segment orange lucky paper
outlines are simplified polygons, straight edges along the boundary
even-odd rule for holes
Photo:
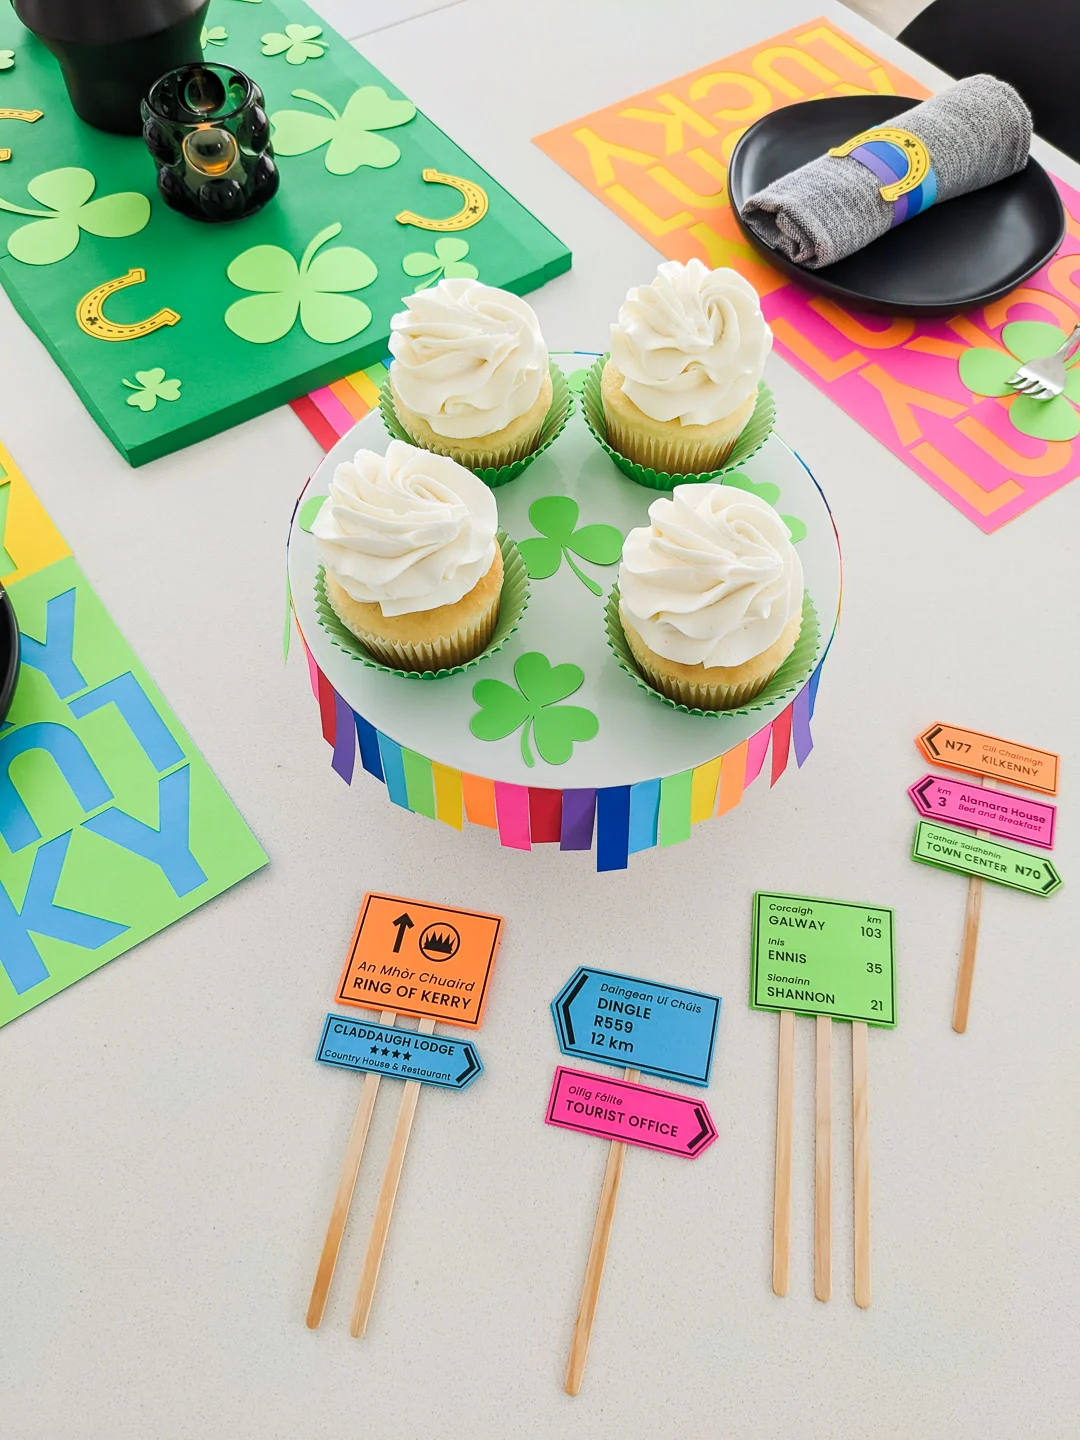
[[[775,37],[537,137],[535,143],[669,258],[685,261],[696,256],[711,267],[732,266],[756,286],[780,353],[985,532],[992,532],[1080,474],[1080,419],[1071,400],[1060,396],[1062,426],[1078,432],[1075,439],[1039,438],[1020,430],[1010,412],[1014,398],[983,394],[961,378],[960,363],[974,349],[998,358],[1031,342],[1031,321],[1069,332],[1080,314],[1080,194],[1055,179],[1067,212],[1068,231],[1057,256],[1019,288],[993,305],[947,320],[856,314],[789,281],[756,255],[738,229],[726,190],[727,161],[747,126],[771,110],[811,98],[864,93],[926,97],[926,88],[820,17]],[[978,383],[978,362],[965,361],[967,380]]]

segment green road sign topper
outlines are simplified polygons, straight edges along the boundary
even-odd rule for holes
[[[896,1025],[894,916],[891,908],[758,891],[753,906],[751,1008],[773,1011],[789,1010],[805,1015],[822,1015],[892,1028]]]
[[[976,876],[995,883],[1039,896],[1049,896],[1062,886],[1061,876],[1047,857],[1033,854],[980,836],[928,821],[920,821],[916,826],[912,856],[917,861],[971,876]]]

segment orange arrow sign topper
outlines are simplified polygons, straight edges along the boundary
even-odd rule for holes
[[[916,742],[925,756],[936,765],[1002,781],[1007,784],[1030,789],[1052,795],[1057,794],[1059,758],[1056,754],[966,729],[937,723],[918,736]]]

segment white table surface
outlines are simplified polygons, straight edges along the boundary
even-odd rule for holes
[[[1062,1438],[1078,1430],[1079,1050],[1070,1018],[1080,874],[1072,769],[1079,693],[1074,665],[1080,483],[988,538],[777,357],[768,366],[782,428],[820,477],[833,506],[846,557],[844,617],[820,692],[812,760],[676,849],[637,856],[627,873],[597,876],[590,856],[505,851],[482,829],[459,834],[396,809],[362,776],[349,790],[330,770],[300,652],[280,661],[283,541],[292,500],[320,452],[287,408],[135,472],[111,450],[39,343],[0,298],[0,435],[41,496],[112,613],[273,857],[260,875],[10,1026],[0,1034],[0,1426],[6,1440],[305,1440],[393,1435],[558,1440]],[[626,287],[651,275],[658,254],[528,142],[534,134],[782,30],[816,12],[785,0],[741,6],[708,0],[549,0],[542,6],[468,0],[366,35],[363,51],[573,247],[574,269],[532,297],[552,349],[599,346]],[[473,905],[508,917],[481,1047],[487,1073],[465,1096],[423,1093],[368,1339],[350,1340],[347,1320],[396,1105],[385,1085],[324,1329],[307,1333],[303,1315],[360,1081],[311,1059],[360,896],[367,888]],[[763,887],[895,905],[899,936],[900,1028],[871,1035],[874,1306],[862,1313],[852,1303],[847,1031],[836,1029],[835,1294],[827,1306],[812,1298],[812,1026],[798,1025],[792,1293],[782,1301],[769,1291],[776,1021],[746,1008],[751,891]],[[630,1151],[582,1396],[572,1401],[560,1389],[606,1147],[541,1124],[557,1052],[547,1004],[579,961],[668,979],[725,996],[710,1103],[721,1138],[696,1164]],[[969,1034],[949,1029],[966,882],[908,860],[914,815],[904,790],[923,770],[911,737],[941,718],[1066,751],[1059,895],[1046,904],[988,886]],[[832,18],[934,84],[934,73],[845,10]],[[372,30],[371,6],[337,4],[334,18],[352,35]],[[1076,185],[1078,168],[1054,156],[1054,168]]]

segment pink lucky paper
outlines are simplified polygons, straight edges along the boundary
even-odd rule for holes
[[[1039,502],[1080,474],[1080,438],[1070,442],[1046,442],[1025,436],[1012,426],[1007,412],[1012,398],[985,398],[972,393],[959,379],[959,357],[972,345],[1004,349],[999,340],[1005,324],[1020,320],[1042,320],[1070,332],[1080,312],[1080,193],[1055,179],[1068,215],[1068,231],[1058,254],[1023,285],[995,304],[946,321],[852,313],[791,283],[763,298],[763,309],[774,329],[778,352],[988,534]]]

